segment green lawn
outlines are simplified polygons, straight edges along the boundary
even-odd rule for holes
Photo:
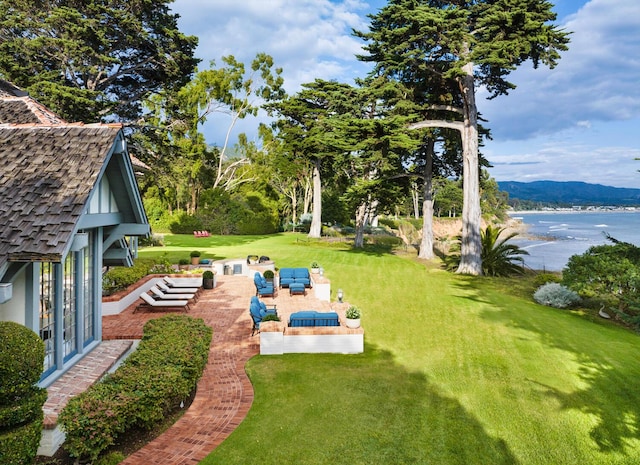
[[[361,307],[365,332],[365,353],[360,355],[310,355],[256,356],[246,366],[255,389],[255,402],[245,421],[202,464],[480,464],[484,465],[507,464],[640,464],[640,336],[580,312],[545,308],[534,303],[530,296],[533,289],[524,281],[464,277],[444,272],[435,264],[419,263],[412,258],[371,251],[353,252],[344,244],[324,244],[308,241],[304,235],[280,235],[266,237],[198,238],[167,236],[168,250],[202,250],[205,257],[244,257],[249,254],[268,255],[280,266],[308,266],[313,260],[321,263],[332,282],[333,294],[339,286],[345,290],[346,300]],[[157,254],[165,249],[147,249],[140,255]]]

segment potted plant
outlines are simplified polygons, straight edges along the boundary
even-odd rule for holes
[[[312,262],[310,267],[312,273],[319,273],[320,267],[320,266],[316,261]]]
[[[352,328],[356,328],[360,327],[360,323],[361,313],[360,309],[356,306],[350,306],[347,310],[345,314],[345,322],[347,327]]]
[[[178,263],[180,271],[181,270],[188,270],[189,266],[189,260],[185,258],[181,258]]]
[[[191,264],[194,265],[198,265],[200,261],[201,252],[196,250],[190,253],[191,260]]]
[[[203,288],[206,289],[213,289],[215,286],[215,275],[213,271],[207,270],[205,271],[204,271],[202,275],[203,281]]]
[[[273,271],[269,269],[268,269],[264,271],[263,275],[266,281],[272,283],[274,282],[274,277],[275,275]]]

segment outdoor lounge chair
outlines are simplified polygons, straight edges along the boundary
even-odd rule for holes
[[[140,298],[144,301],[139,304],[135,307],[134,313],[141,308],[145,308],[153,310],[156,309],[178,309],[187,312],[190,310],[188,300],[157,300],[153,299],[150,295],[145,292],[140,293]]]
[[[157,286],[153,286],[149,289],[153,295],[152,297],[157,300],[192,300],[197,301],[197,293],[166,293],[156,285]]]
[[[202,278],[172,278],[168,276],[164,276],[163,279],[167,286],[173,288],[200,288],[202,285]]]
[[[162,282],[157,282],[156,285],[163,293],[168,294],[193,294],[198,295],[201,289],[202,288],[196,287],[175,287],[173,288],[168,286]]]

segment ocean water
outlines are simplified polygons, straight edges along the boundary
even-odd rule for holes
[[[550,212],[536,213],[514,212],[511,216],[523,222],[528,228],[528,239],[519,238],[511,241],[529,252],[529,256],[524,256],[525,265],[530,268],[539,270],[560,271],[564,268],[570,256],[583,253],[591,246],[611,243],[606,238],[605,233],[621,241],[627,242],[640,246],[640,210],[635,211],[583,212]]]

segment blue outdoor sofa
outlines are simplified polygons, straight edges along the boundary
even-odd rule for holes
[[[289,320],[289,327],[316,326],[340,326],[339,318],[337,312],[318,312],[316,311],[309,310],[305,311],[300,311],[291,314]]]
[[[311,287],[311,283],[309,270],[306,268],[281,268],[279,271],[279,286],[282,288],[289,287],[289,284],[294,283],[298,283],[302,284],[307,288]]]

